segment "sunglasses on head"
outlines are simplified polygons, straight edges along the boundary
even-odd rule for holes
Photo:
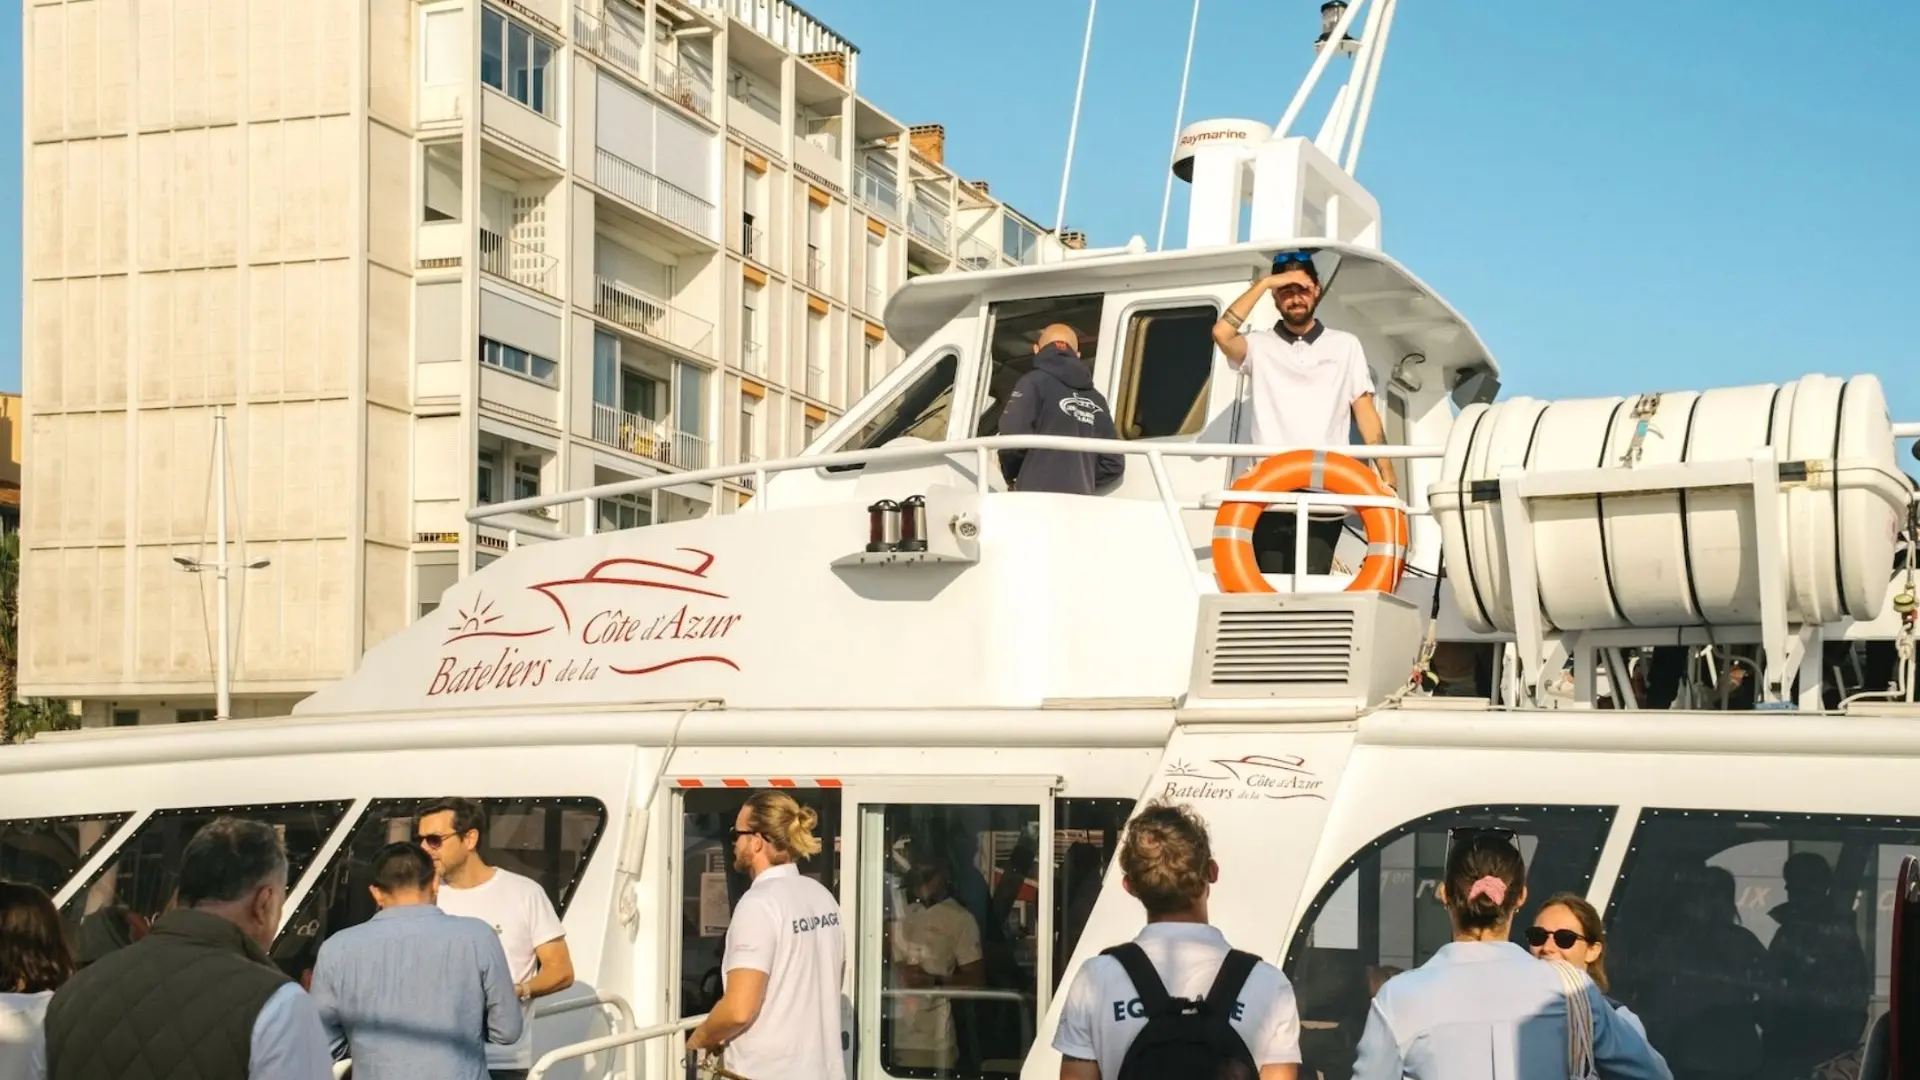
[[[1495,827],[1469,826],[1459,826],[1449,829],[1447,833],[1449,846],[1460,843],[1471,843],[1483,838],[1495,839],[1509,843],[1514,843],[1518,835],[1514,829]]]
[[[1572,930],[1564,929],[1550,931],[1542,927],[1534,926],[1527,929],[1523,934],[1530,947],[1541,948],[1551,939],[1557,948],[1564,950],[1571,949],[1576,943],[1592,940]]]
[[[1276,254],[1273,259],[1272,268],[1276,273],[1291,268],[1296,264],[1312,265],[1312,253],[1305,251],[1295,251]]]

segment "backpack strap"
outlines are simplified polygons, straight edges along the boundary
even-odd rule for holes
[[[1142,948],[1136,942],[1128,942],[1103,950],[1101,955],[1110,956],[1119,961],[1140,997],[1146,1015],[1150,1018],[1165,1013],[1171,1004],[1171,999],[1155,969]]]
[[[1210,1012],[1229,1016],[1247,980],[1259,960],[1257,956],[1243,951],[1230,949],[1206,997],[1206,1004]]]

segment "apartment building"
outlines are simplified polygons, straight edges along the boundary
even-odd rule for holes
[[[29,0],[25,6],[26,486],[32,490],[21,604],[21,693],[80,699],[89,725],[211,718],[217,609],[212,577],[181,568],[214,557],[214,409],[228,416],[233,714],[271,716],[351,669],[365,649],[433,609],[446,586],[504,551],[506,534],[464,521],[475,503],[795,453],[901,358],[882,332],[884,300],[910,275],[1039,261],[1058,245],[1049,233],[946,168],[939,126],[907,127],[858,94],[858,49],[786,0]],[[595,529],[635,527],[734,510],[752,494],[744,484],[687,484],[594,506]],[[586,507],[516,524],[557,535],[587,529]]]

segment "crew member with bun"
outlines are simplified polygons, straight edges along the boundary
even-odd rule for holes
[[[1616,1013],[1587,975],[1564,963],[1542,963],[1509,939],[1511,920],[1526,898],[1526,866],[1510,831],[1455,830],[1438,896],[1451,918],[1455,941],[1440,948],[1423,966],[1388,979],[1373,1001],[1352,1075],[1355,1080],[1478,1080],[1550,1078],[1573,1076],[1572,1061],[1589,1062],[1601,1080],[1672,1080],[1668,1066],[1635,1027]]]
[[[801,875],[795,861],[819,854],[822,844],[813,834],[818,815],[785,792],[771,790],[756,792],[739,811],[731,835],[735,868],[751,876],[751,885],[734,908],[727,931],[723,963],[724,995],[687,1040],[691,1051],[724,1052],[727,1071],[757,1080],[844,1080],[840,996],[845,958],[845,941],[836,899],[822,884]]]

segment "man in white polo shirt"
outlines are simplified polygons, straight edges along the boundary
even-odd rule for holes
[[[1314,315],[1322,295],[1318,272],[1308,251],[1276,254],[1270,274],[1255,283],[1224,312],[1213,328],[1213,338],[1233,369],[1251,375],[1252,444],[1298,447],[1335,447],[1351,445],[1350,429],[1357,428],[1366,444],[1384,443],[1384,428],[1374,402],[1374,384],[1360,341],[1352,334],[1326,327]],[[1276,508],[1262,516],[1254,531],[1253,543],[1262,573],[1292,573],[1295,543],[1294,516],[1290,508]],[[1308,574],[1328,574],[1345,521],[1333,519],[1309,521]],[[1243,325],[1262,294],[1271,294],[1281,319],[1269,330],[1246,332]],[[1390,490],[1398,487],[1393,461],[1380,459],[1375,468]]]
[[[1125,889],[1145,906],[1148,924],[1132,942],[1089,959],[1078,971],[1066,996],[1053,1045],[1063,1056],[1060,1080],[1121,1080],[1129,1050],[1149,1024],[1151,991],[1142,991],[1116,952],[1138,946],[1167,997],[1193,1002],[1207,999],[1231,954],[1245,978],[1222,1011],[1240,1045],[1228,1048],[1232,1059],[1250,1063],[1261,1080],[1295,1080],[1300,1062],[1298,1009],[1292,986],[1276,966],[1233,951],[1222,934],[1206,922],[1210,885],[1219,878],[1205,825],[1186,807],[1156,801],[1148,804],[1130,823],[1119,856]],[[1163,1043],[1158,1048],[1159,1074],[1236,1075],[1212,1062],[1189,1057],[1190,1068],[1168,1068],[1184,1059],[1166,1057],[1192,1049]]]
[[[755,793],[738,812],[732,834],[735,867],[753,878],[730,917],[723,960],[724,995],[686,1041],[690,1051],[723,1051],[726,1070],[755,1080],[844,1080],[841,991],[845,959],[845,941],[836,900],[822,884],[799,874],[795,860],[819,854],[823,844],[813,833],[818,815],[783,791],[768,790]]]

